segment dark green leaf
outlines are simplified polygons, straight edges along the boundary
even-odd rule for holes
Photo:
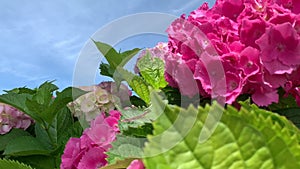
[[[53,123],[54,131],[56,132],[57,142],[58,145],[61,145],[67,142],[71,136],[73,136],[72,132],[74,131],[69,129],[73,129],[73,120],[72,115],[69,109],[67,107],[63,109],[57,114],[57,115]],[[70,132],[72,133],[69,133]]]
[[[15,157],[14,159],[24,163],[30,165],[35,168],[38,169],[54,169],[59,168],[59,164],[57,164],[55,163],[55,159],[54,157],[39,155],[34,155],[30,156]]]
[[[24,136],[29,136],[31,135],[27,132],[21,129],[12,129],[10,132],[4,135],[0,135],[0,151],[3,151],[8,143],[9,143],[13,140],[19,137]]]
[[[143,100],[136,96],[131,96],[130,99],[131,104],[137,107],[144,107],[148,105],[143,101]]]
[[[23,136],[21,137],[15,138],[15,139],[8,143],[5,149],[4,154],[4,155],[17,156],[38,155],[48,155],[50,154],[50,150],[44,147],[44,145],[37,139],[33,137],[29,136]]]
[[[276,112],[283,116],[284,116],[291,121],[300,129],[300,108],[291,108],[287,109],[277,110]]]
[[[36,124],[35,125],[35,131],[36,139],[40,141],[39,142],[44,146],[42,147],[47,147],[47,149],[53,149],[55,145],[55,141],[54,141],[55,139],[50,138],[45,128],[45,127],[38,123]],[[51,134],[51,131],[49,131],[49,134]],[[47,129],[50,130],[52,129]]]
[[[107,76],[113,78],[114,74],[114,72],[115,70],[111,68],[109,64],[103,63],[101,63],[100,66],[100,74],[104,76]]]
[[[145,124],[145,125],[137,127],[132,127],[128,126],[127,130],[123,130],[123,132],[121,129],[122,134],[126,135],[127,136],[132,136],[140,138],[146,138],[147,135],[152,134],[153,127],[152,124],[148,123]]]

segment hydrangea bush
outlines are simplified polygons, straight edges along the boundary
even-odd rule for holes
[[[225,168],[287,168],[300,168],[300,113],[300,50],[299,46],[300,34],[300,2],[293,0],[218,0],[211,9],[206,2],[187,16],[183,15],[174,21],[166,30],[169,37],[168,42],[160,42],[154,47],[141,51],[137,48],[119,53],[107,43],[93,41],[108,63],[100,63],[100,75],[111,77],[113,81],[100,83],[92,86],[70,87],[61,91],[51,82],[46,82],[34,89],[24,87],[11,90],[0,96],[0,168],[73,169],[100,169],[125,168],[130,169]],[[133,73],[122,67],[137,53],[139,55]]]

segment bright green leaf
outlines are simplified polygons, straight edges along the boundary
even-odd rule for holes
[[[148,104],[150,103],[150,92],[148,86],[141,77],[137,76],[134,76],[129,82],[127,81],[129,84],[129,85],[138,95],[139,96]]]
[[[25,164],[21,163],[20,162],[6,159],[0,159],[0,168],[3,169],[33,169],[33,168]]]
[[[192,106],[185,109],[175,106],[166,105],[156,93],[151,97],[153,109],[163,112],[154,123],[154,128],[153,135],[148,137],[149,141],[146,145],[145,150],[146,157],[144,161],[147,169],[157,169],[162,167],[171,169],[176,168],[194,168],[192,169],[211,168],[219,169],[228,168],[236,169],[279,168],[284,168],[288,169],[295,168],[300,168],[300,161],[299,130],[286,119],[274,113],[264,110],[252,105],[242,105],[240,112],[230,106],[225,110],[220,121],[215,124],[216,128],[213,132],[209,128],[213,126],[212,121],[205,121],[209,113],[212,113],[211,117],[215,120],[218,119],[219,112],[223,112],[223,108],[216,104],[210,106],[200,107],[197,109]],[[200,138],[211,135],[211,136],[201,142]]]
[[[167,82],[166,82],[164,77],[165,69],[164,63],[161,59],[156,57],[152,57],[150,53],[147,51],[146,55],[139,59],[137,63],[140,73],[147,83],[151,85],[154,89],[158,89],[163,88],[167,86]]]

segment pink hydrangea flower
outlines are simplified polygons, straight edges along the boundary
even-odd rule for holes
[[[300,45],[299,40],[300,42],[299,36],[290,23],[283,23],[269,28],[265,34],[259,38],[256,42],[259,46],[261,50],[262,54],[261,56],[263,64],[268,71],[272,74],[283,74],[287,73],[289,74],[296,69],[296,68],[300,63]]]
[[[145,169],[143,162],[140,160],[133,160],[129,166],[128,165],[127,169]]]
[[[34,120],[27,115],[15,108],[9,105],[2,103],[0,103],[0,134],[5,134],[9,132],[12,128],[18,128],[26,130],[33,122],[34,124]]]
[[[61,169],[95,169],[106,165],[107,161],[106,160],[107,156],[105,153],[111,147],[111,143],[116,139],[116,135],[119,131],[118,126],[118,121],[120,118],[120,112],[114,110],[109,112],[110,116],[106,116],[104,112],[97,116],[95,120],[91,121],[91,127],[84,130],[83,135],[79,138],[71,138],[67,143],[62,158]]]
[[[274,102],[278,102],[278,98],[277,89],[284,86],[288,81],[293,82],[294,90],[289,90],[297,100],[298,99],[297,88],[299,84],[293,74],[299,70],[300,64],[300,17],[297,15],[300,10],[300,1],[292,0],[237,0],[233,1],[229,0],[217,0],[213,7],[209,8],[206,2],[188,16],[183,15],[172,23],[167,30],[169,37],[167,57],[165,55],[166,70],[165,77],[170,86],[184,89],[180,90],[182,94],[187,95],[196,94],[195,91],[205,97],[212,97],[221,96],[226,98],[226,103],[232,104],[240,94],[249,94],[254,102],[261,106],[266,106]],[[193,83],[197,83],[198,87],[192,86]],[[192,78],[185,73],[193,74]],[[219,84],[224,81],[226,83]]]

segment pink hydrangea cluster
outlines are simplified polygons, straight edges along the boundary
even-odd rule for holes
[[[13,128],[18,128],[26,130],[33,122],[34,124],[34,120],[27,115],[15,108],[9,105],[2,103],[0,103],[0,134],[2,134],[2,135],[7,133]]]
[[[94,169],[99,168],[107,164],[106,157],[108,156],[104,153],[111,148],[111,144],[116,138],[116,134],[119,133],[118,122],[121,115],[119,111],[113,110],[109,112],[109,116],[106,116],[105,113],[102,113],[95,118],[95,120],[91,121],[91,127],[84,130],[83,135],[79,138],[71,138],[67,143],[62,158],[61,169]]]
[[[202,96],[207,97],[215,95],[220,95],[226,99],[226,103],[232,104],[240,94],[249,94],[254,102],[261,106],[266,106],[274,102],[278,102],[279,98],[277,91],[281,87],[286,90],[286,95],[290,94],[295,97],[300,106],[300,7],[300,1],[296,0],[217,0],[213,7],[209,8],[207,3],[205,3],[187,17],[183,14],[180,19],[175,20],[167,30],[169,37],[169,42],[168,44],[169,52],[165,58],[166,68],[166,72],[165,76],[170,85],[174,87],[179,87],[183,94],[191,95],[198,91]],[[187,86],[193,86],[192,82],[196,84],[195,89]]]

